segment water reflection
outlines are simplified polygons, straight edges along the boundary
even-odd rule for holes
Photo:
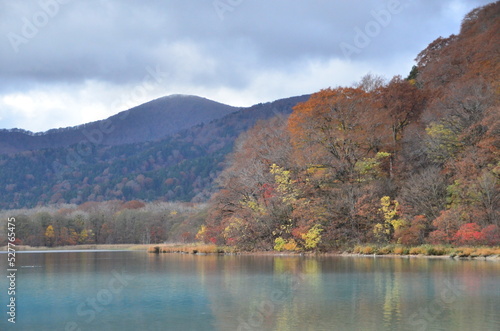
[[[142,252],[74,252],[65,253],[19,254],[20,265],[41,267],[22,269],[19,274],[19,328],[26,330],[63,330],[68,321],[75,321],[82,330],[291,330],[500,330],[498,311],[500,304],[500,263],[479,261],[458,261],[443,259],[388,258],[372,257],[233,256],[166,254],[149,254]],[[110,280],[117,271],[130,279],[121,291],[115,293],[96,310],[93,320],[88,314],[79,314],[78,307],[83,304],[88,311],[87,300],[97,298],[109,289]],[[0,329],[6,329],[5,320],[1,320]],[[6,268],[5,261],[0,261],[0,267]]]

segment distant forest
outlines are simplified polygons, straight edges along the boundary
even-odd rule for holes
[[[181,243],[194,241],[196,232],[201,226],[206,216],[207,208],[205,204],[159,202],[147,204],[137,200],[125,202],[117,200],[102,202],[88,202],[78,206],[74,205],[64,205],[0,211],[0,217],[2,225],[13,224],[16,237],[14,244],[36,246],[57,246],[87,244],[151,244],[167,242]],[[7,235],[1,235],[0,245],[7,245]],[[4,232],[7,226],[2,226]]]
[[[361,243],[484,245],[500,245],[500,65],[498,59],[500,1],[474,10],[464,17],[459,35],[436,39],[417,56],[415,65],[409,74],[390,79],[369,75],[350,87],[327,88],[312,95],[254,107],[252,111],[234,114],[208,124],[202,124],[162,141],[116,146],[100,146],[74,171],[65,171],[59,179],[36,164],[41,159],[56,160],[64,155],[65,149],[30,151],[0,157],[0,165],[10,163],[1,185],[6,193],[2,215],[23,218],[26,227],[18,238],[20,243],[49,246],[72,243],[149,243],[202,240],[208,243],[233,246],[245,250],[327,251]],[[191,202],[170,204],[158,200]],[[20,172],[25,176],[13,182]],[[37,209],[19,209],[38,205]],[[266,110],[257,117],[259,108]],[[60,207],[40,207],[47,204]]]
[[[46,143],[46,147],[12,153],[0,154],[0,209],[32,208],[38,206],[64,204],[80,204],[91,202],[141,200],[147,202],[159,201],[206,202],[217,188],[214,184],[214,180],[224,168],[227,154],[232,151],[234,142],[239,135],[249,129],[260,119],[267,119],[278,114],[290,114],[297,102],[307,100],[308,95],[284,99],[239,110],[225,116],[172,133],[165,137],[159,132],[157,140],[141,141],[144,137],[135,136],[135,143],[116,143],[126,134],[129,127],[139,123],[132,114],[126,117],[125,123],[109,120],[114,127],[123,126],[128,127],[114,130],[112,144],[105,144],[112,135],[107,135],[102,144],[94,144],[87,140],[83,140],[86,149],[76,142],[66,146],[59,146],[61,140],[77,141],[83,138],[79,128],[68,130],[55,130],[52,135],[38,136],[34,138],[45,138],[44,142],[30,141],[31,145]],[[180,97],[185,102],[179,105],[185,112],[177,111],[173,114],[166,109],[172,121],[181,122],[187,121],[186,117],[192,116],[188,109],[193,107],[193,97]],[[198,105],[197,111],[222,113],[207,99]],[[158,105],[153,108],[157,113],[149,113],[149,103],[142,106],[143,116],[151,116],[149,122],[154,122],[154,118],[167,116],[157,111]],[[20,140],[19,136],[6,136],[14,145]],[[229,106],[219,104],[224,112]],[[145,126],[141,131],[148,131],[149,126]],[[5,136],[15,132],[3,132]],[[158,118],[158,123],[167,120]],[[33,135],[21,137],[25,140]],[[3,143],[0,139],[0,152]],[[57,144],[49,142],[56,140]]]

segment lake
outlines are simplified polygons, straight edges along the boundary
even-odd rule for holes
[[[159,255],[131,251],[75,251],[63,252],[18,253],[16,281],[16,327],[7,322],[8,283],[3,276],[1,287],[3,311],[0,330],[226,330],[491,330],[500,330],[500,263],[488,261],[460,261],[445,259],[365,257],[233,256],[166,254]],[[0,254],[0,267],[7,273],[7,254]]]

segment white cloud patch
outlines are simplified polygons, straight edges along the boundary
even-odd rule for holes
[[[147,94],[139,93],[133,93],[134,89],[132,86],[121,86],[95,81],[88,81],[82,84],[63,86],[42,87],[21,93],[11,93],[3,95],[0,99],[0,116],[8,128],[16,127],[26,129],[35,132],[44,131],[50,128],[73,126],[106,118],[119,112],[148,101],[162,95],[155,95],[153,87]]]
[[[236,106],[243,106],[316,91],[331,86],[350,85],[368,72],[389,77],[396,74],[407,75],[416,55],[435,38],[458,32],[462,17],[473,8],[493,2],[489,0],[458,0],[428,1],[400,0],[358,0],[348,1],[257,0],[238,2],[220,18],[211,1],[102,1],[98,0],[78,1],[61,0],[21,1],[0,0],[0,109],[0,128],[18,127],[35,131],[74,125],[103,118],[152,99],[171,94],[194,94]],[[340,46],[342,42],[352,44],[358,30],[369,26],[376,30],[369,43],[347,59]],[[403,8],[377,29],[373,11],[379,13],[399,1]],[[25,39],[14,49],[12,45],[12,33]],[[44,16],[48,17],[47,22],[33,20]],[[42,7],[42,2],[53,7]]]

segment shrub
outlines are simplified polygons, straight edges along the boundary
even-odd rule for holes
[[[377,251],[375,247],[371,245],[356,245],[353,250],[353,253],[356,254],[373,254]]]
[[[385,255],[390,254],[393,252],[394,247],[391,245],[387,245],[389,246],[385,246],[378,249],[377,254],[381,255]]]
[[[393,253],[399,255],[405,255],[409,253],[409,249],[407,247],[401,246],[397,246],[393,248]]]
[[[362,247],[361,253],[364,254],[374,254],[376,250],[375,249],[373,246],[366,246]]]
[[[294,239],[290,239],[286,240],[281,237],[279,237],[275,239],[275,243],[274,248],[276,251],[284,251],[282,250],[291,251],[298,250],[298,246],[296,241]]]
[[[445,255],[450,253],[451,249],[448,248],[444,246],[439,246],[439,245],[437,246],[428,246],[427,250],[427,254],[429,255],[433,255],[440,256]]]
[[[409,254],[412,255],[420,255],[418,254],[428,255],[428,247],[424,245],[421,246],[411,247],[409,251]]]
[[[360,245],[356,245],[353,250],[353,253],[356,254],[361,254],[363,248],[364,247]]]
[[[481,233],[486,244],[492,246],[496,245],[500,245],[500,228],[496,225],[492,224],[482,229]]]
[[[279,237],[275,239],[275,241],[274,250],[279,251],[280,251],[284,250],[284,245],[285,247],[286,241],[281,237]]]
[[[465,257],[474,256],[473,252],[474,254],[475,249],[470,247],[460,247],[455,250],[455,254],[460,257]]]
[[[460,227],[458,231],[454,234],[453,240],[456,244],[463,245],[474,245],[481,244],[484,240],[484,236],[479,225],[476,223],[466,223]]]
[[[284,244],[284,249],[288,251],[293,251],[298,249],[297,244],[297,242],[293,239],[289,239],[287,243]]]

